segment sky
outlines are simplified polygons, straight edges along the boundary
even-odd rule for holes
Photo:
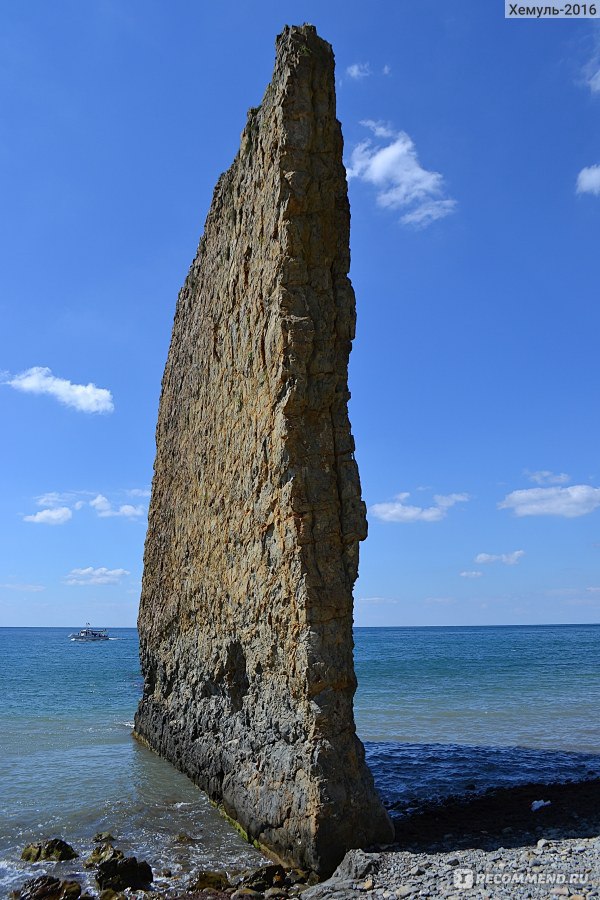
[[[335,50],[338,109],[344,135],[352,218],[352,274],[359,322],[350,364],[351,416],[369,525],[354,596],[356,625],[466,625],[600,622],[600,474],[598,246],[600,219],[600,31],[596,22],[569,20],[505,20],[502,1],[379,0],[367,6],[354,0],[201,3],[197,0],[4,1],[0,13],[1,378],[0,626],[134,626],[137,614],[158,401],[177,294],[193,259],[217,178],[232,162],[249,107],[258,105],[272,73],[275,37],[286,24],[313,23]]]

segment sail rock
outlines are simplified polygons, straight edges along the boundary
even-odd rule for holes
[[[254,840],[286,859],[328,875],[348,849],[391,839],[391,825],[375,791],[354,726],[352,702],[356,684],[353,666],[352,591],[357,574],[358,543],[366,537],[366,521],[347,410],[347,368],[355,326],[355,298],[349,278],[349,211],[340,126],[335,116],[334,57],[330,46],[309,25],[286,28],[277,40],[275,71],[260,108],[250,110],[237,157],[218,181],[198,251],[179,296],[160,403],[156,455],[139,620],[140,648],[145,687],[135,723],[136,735],[188,775]]]

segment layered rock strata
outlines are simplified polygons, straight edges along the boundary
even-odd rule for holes
[[[135,723],[136,734],[198,783],[251,838],[286,859],[327,875],[348,849],[391,839],[393,829],[375,791],[354,726],[352,702],[356,684],[353,666],[352,591],[357,572],[359,541],[366,537],[366,521],[347,410],[347,365],[355,324],[355,298],[349,278],[349,211],[340,126],[335,115],[334,60],[331,47],[308,26],[286,28],[278,39],[274,74],[260,107],[250,110],[237,157],[218,181],[198,251],[179,296],[160,403],[156,454],[139,621],[141,657],[145,686]]]

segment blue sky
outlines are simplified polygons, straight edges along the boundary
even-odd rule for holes
[[[247,109],[259,103],[272,71],[275,37],[286,23],[312,22],[334,46],[352,214],[352,272],[358,306],[358,330],[351,361],[351,414],[370,525],[355,593],[358,625],[490,624],[600,621],[600,504],[597,275],[600,216],[600,32],[591,21],[505,20],[501,2],[408,0],[363,5],[355,2],[176,2],[97,0],[93,3],[5,0],[0,11],[0,194],[2,198],[0,290],[2,329],[0,404],[3,426],[0,457],[5,486],[0,497],[0,625],[135,625],[159,392],[177,293],[196,249],[216,179],[234,158]]]

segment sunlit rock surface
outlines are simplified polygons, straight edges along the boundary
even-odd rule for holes
[[[355,324],[355,298],[349,279],[349,211],[340,126],[335,115],[334,60],[330,45],[307,26],[286,28],[277,40],[275,71],[260,107],[249,112],[238,155],[217,184],[198,252],[179,296],[160,404],[155,468],[146,547],[139,625],[145,692],[136,717],[136,734],[200,785],[250,837],[283,857],[324,874],[331,873],[347,849],[391,839],[391,826],[375,792],[353,720],[352,591],[357,574],[359,541],[366,537],[366,522],[347,411],[347,365]]]

